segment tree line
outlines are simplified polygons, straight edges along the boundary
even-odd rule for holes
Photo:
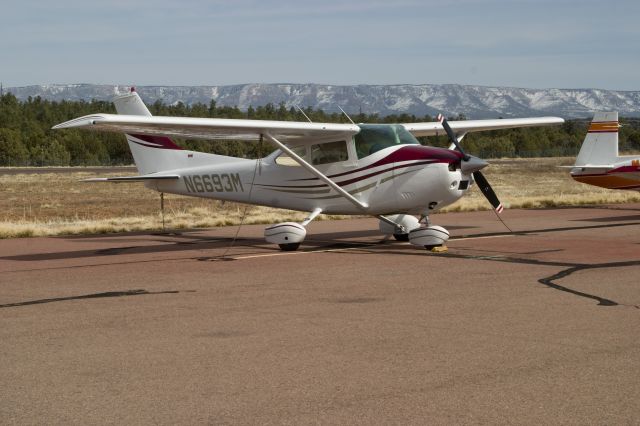
[[[73,130],[51,131],[53,125],[81,116],[96,113],[115,113],[114,104],[104,101],[48,101],[38,97],[20,101],[10,92],[0,97],[0,166],[62,166],[125,165],[134,163],[126,142],[122,134]],[[521,157],[576,156],[586,133],[589,120],[569,120],[560,126],[514,129],[468,134],[463,141],[466,151],[482,158]],[[213,99],[208,105],[200,103],[187,105],[180,102],[171,106],[158,101],[148,107],[153,115],[267,120],[306,121],[305,113],[313,122],[331,122],[344,123],[349,121],[342,113],[326,112],[320,109],[305,108],[303,113],[295,108],[286,108],[285,104],[250,107],[244,112],[237,107],[218,106]],[[274,150],[270,145],[246,142],[226,141],[176,140],[178,144],[187,149],[248,158],[256,158]],[[621,119],[623,126],[620,130],[620,150],[640,152],[640,119]],[[384,116],[360,113],[350,117],[357,123],[393,123],[434,121],[430,115],[420,117],[410,114],[403,114]],[[446,136],[420,138],[421,143],[436,146],[449,146]],[[466,119],[462,114],[450,120]]]

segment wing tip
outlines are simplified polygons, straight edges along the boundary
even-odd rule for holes
[[[95,116],[86,116],[78,118],[54,125],[51,129],[54,130],[82,127],[94,125],[97,117]]]

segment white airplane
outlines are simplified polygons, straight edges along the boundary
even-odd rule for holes
[[[640,190],[640,156],[618,156],[618,135],[619,125],[617,112],[601,112],[595,114],[587,134],[574,165],[570,166],[572,178],[579,182],[610,189]]]
[[[91,181],[143,181],[148,188],[161,192],[239,202],[309,212],[309,216],[301,223],[287,222],[266,227],[264,234],[267,242],[279,245],[282,250],[296,250],[306,235],[306,226],[321,213],[348,215],[371,215],[380,218],[380,232],[428,249],[444,245],[450,235],[445,228],[429,224],[429,214],[457,201],[475,182],[496,210],[502,211],[502,206],[480,170],[488,164],[479,158],[465,154],[459,142],[467,132],[559,124],[565,120],[555,117],[458,121],[448,121],[402,124],[346,124],[152,116],[133,88],[130,93],[114,98],[117,114],[93,114],[55,125],[54,129],[78,128],[125,133],[140,176],[100,178]],[[171,140],[171,136],[193,139],[218,140],[267,140],[279,148],[266,157],[255,160],[184,150]],[[447,149],[420,145],[415,136],[431,136],[447,132],[453,144]]]

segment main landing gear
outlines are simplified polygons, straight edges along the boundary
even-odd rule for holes
[[[306,238],[306,229],[303,225],[293,222],[284,222],[286,223],[281,223],[270,226],[265,229],[264,234],[266,241],[278,245],[282,251],[294,251],[298,249],[301,242]]]
[[[306,225],[318,216],[322,210],[318,208],[313,211],[302,223],[290,222],[279,223],[265,228],[264,235],[267,242],[277,244],[282,251],[296,251],[304,240],[306,236]]]
[[[422,246],[433,252],[446,251],[445,243],[449,238],[449,232],[443,227],[430,224],[427,216],[420,221],[414,216],[406,214],[379,216],[380,220],[379,226],[380,232],[386,235],[393,235],[397,241],[407,241],[416,246]],[[322,210],[316,209],[302,223],[290,222],[279,223],[265,228],[264,235],[267,242],[278,245],[282,251],[294,251],[298,249],[306,236],[306,225],[314,219]]]

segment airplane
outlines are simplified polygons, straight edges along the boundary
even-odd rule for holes
[[[503,206],[480,170],[489,164],[485,161],[465,153],[460,142],[467,133],[500,129],[561,124],[565,120],[556,117],[455,121],[449,122],[441,115],[438,122],[394,124],[352,124],[152,116],[135,89],[131,88],[130,92],[113,99],[118,114],[92,114],[55,125],[53,129],[75,128],[124,133],[140,175],[133,176],[87,179],[94,182],[144,182],[146,187],[160,192],[238,202],[308,212],[306,219],[300,223],[286,222],[268,226],[264,232],[265,241],[278,245],[283,252],[297,250],[305,238],[307,225],[321,213],[345,215],[370,215],[379,218],[379,230],[387,236],[432,250],[444,249],[450,233],[444,228],[430,223],[429,215],[456,201],[470,189],[475,182],[496,211],[502,212]],[[170,137],[212,140],[268,141],[278,148],[270,154],[260,159],[247,159],[186,150],[175,143]],[[445,132],[452,143],[448,149],[421,145],[415,137],[439,135]]]
[[[618,136],[619,124],[617,112],[599,112],[595,113],[574,165],[566,167],[571,169],[570,174],[574,180],[591,185],[611,189],[635,190],[640,192],[640,156],[618,156]]]

